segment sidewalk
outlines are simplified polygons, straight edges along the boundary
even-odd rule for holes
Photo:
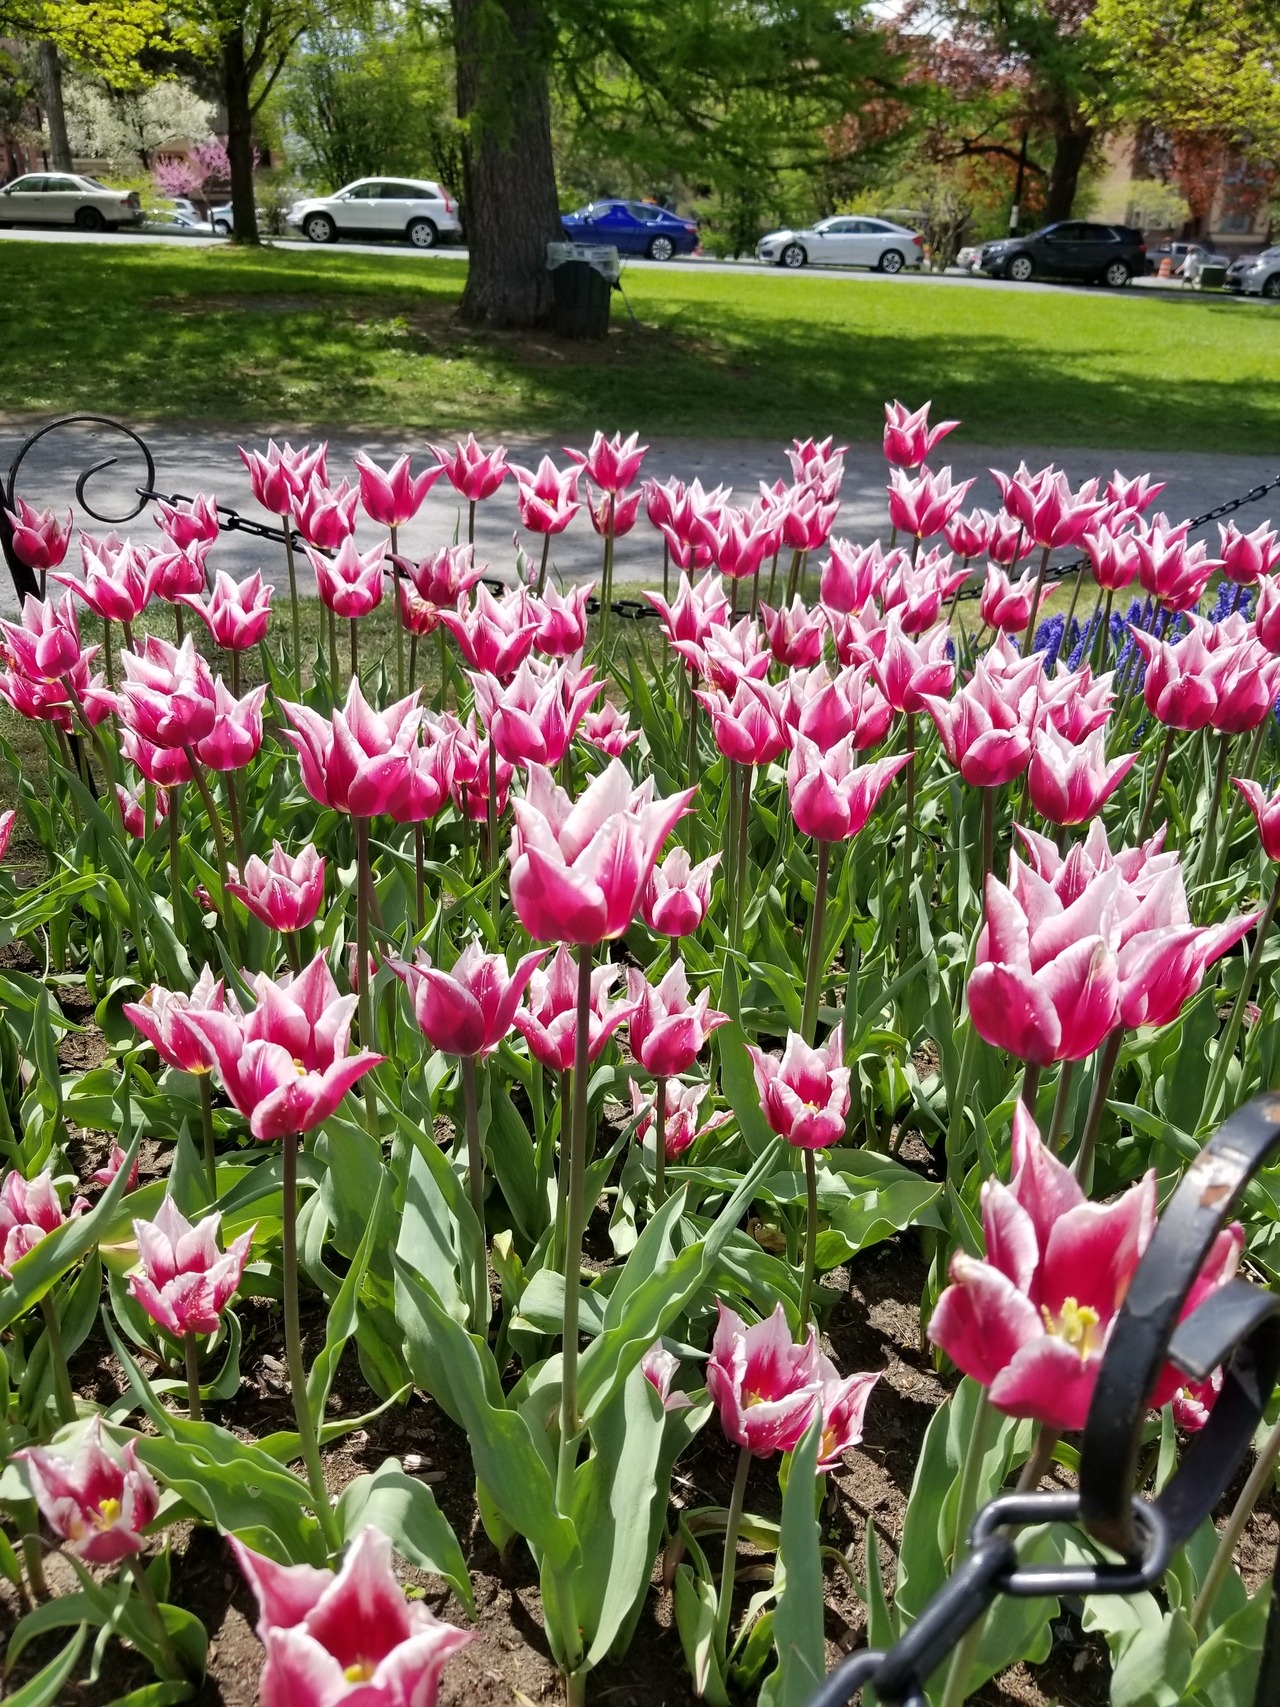
[[[85,494],[101,513],[118,516],[130,507],[145,471],[128,441],[106,434],[91,439],[77,430],[50,435],[25,459],[17,492],[36,506],[73,504],[78,476],[95,462],[117,453],[121,462],[93,476]],[[1202,512],[1280,473],[1280,458],[1203,453],[1123,454],[1122,473],[1150,472],[1169,484],[1157,505],[1175,519]],[[213,431],[156,430],[143,435],[155,458],[157,488],[164,493],[208,491],[254,520],[271,520],[257,509],[233,436]],[[759,483],[791,478],[783,445],[762,441],[654,439],[641,474],[731,485],[739,503],[755,495]],[[836,532],[862,542],[888,533],[884,491],[887,470],[878,443],[851,446]],[[512,479],[477,510],[477,552],[499,578],[512,579],[516,531],[536,560],[542,542],[520,530]],[[401,550],[418,555],[466,534],[466,509],[443,477],[401,539]],[[998,491],[988,469],[1017,467],[1017,452],[970,445],[958,433],[944,442],[934,463],[949,462],[956,478],[977,478],[966,505],[998,506]],[[270,542],[231,532],[215,546],[209,564],[240,578],[259,568],[278,586],[285,580],[283,550]],[[615,585],[660,585],[661,543],[641,509],[635,530],[616,544]],[[359,448],[385,464],[408,449],[417,468],[430,458],[424,443],[381,436],[332,434],[328,469],[332,480],[354,475],[350,460]],[[584,510],[552,544],[552,562],[562,578],[578,580],[598,574],[603,549]],[[1115,453],[1026,446],[1022,457],[1033,470],[1058,460],[1075,484],[1094,474],[1109,477],[1117,461]],[[510,460],[533,466],[544,452],[561,465],[567,461],[559,444],[508,439]],[[1239,524],[1247,529],[1280,512],[1280,491],[1240,511]],[[26,435],[20,429],[1,428],[0,468],[6,470]],[[160,536],[146,513],[119,528],[151,543]],[[14,592],[7,576],[0,579],[0,607],[11,612]],[[358,538],[372,544],[377,531],[362,517]],[[100,533],[108,530],[77,512],[77,521]],[[312,592],[310,570],[303,564],[302,585]],[[1205,537],[1216,547],[1218,530],[1211,526]]]

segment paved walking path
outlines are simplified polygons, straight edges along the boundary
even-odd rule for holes
[[[1175,519],[1201,512],[1280,473],[1280,454],[1274,458],[1210,453],[1124,453],[1026,446],[1021,453],[1032,469],[1057,460],[1076,484],[1092,474],[1107,476],[1118,463],[1126,475],[1149,471],[1169,485],[1159,504]],[[18,492],[36,505],[73,503],[78,475],[97,460],[118,453],[121,462],[92,477],[86,494],[100,513],[119,516],[129,507],[144,470],[135,452],[118,436],[89,437],[78,430],[49,435],[23,464]],[[246,515],[268,521],[257,508],[232,433],[164,428],[144,434],[155,458],[157,487],[164,493],[209,491]],[[643,474],[731,485],[739,502],[755,494],[758,482],[790,477],[784,445],[761,441],[652,439]],[[851,446],[836,532],[861,541],[887,534],[884,492],[886,466],[877,444]],[[514,482],[509,479],[494,497],[478,508],[477,547],[496,575],[510,580],[514,563],[513,535],[518,529],[528,550],[537,553],[541,542],[519,529]],[[443,477],[402,539],[402,549],[419,555],[466,532],[466,511]],[[1019,459],[1015,450],[968,445],[958,433],[941,447],[957,478],[977,477],[968,503],[996,507],[999,495],[988,468],[1013,469]],[[223,536],[209,562],[239,578],[260,567],[278,585],[284,577],[283,551],[273,544],[235,533]],[[414,453],[416,467],[429,456],[421,439],[376,434],[330,435],[330,479],[352,474],[351,457],[361,447],[384,464],[404,449]],[[656,584],[661,565],[661,545],[642,512],[633,533],[617,542],[616,583]],[[584,511],[552,545],[552,562],[566,579],[593,577],[599,568],[602,547]],[[510,459],[533,466],[545,451],[561,464],[566,460],[559,444],[509,437]],[[1280,513],[1280,491],[1240,512],[1240,524],[1249,527]],[[24,429],[0,426],[0,470],[6,470],[25,436]],[[145,514],[121,529],[151,541],[159,535]],[[0,583],[0,606],[12,610],[13,589],[5,576]],[[371,544],[378,531],[362,518],[359,538]],[[246,442],[265,445],[265,433]]]

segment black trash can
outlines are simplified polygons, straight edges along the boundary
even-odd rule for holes
[[[610,314],[611,284],[590,262],[570,259],[552,268],[554,300],[553,323],[556,333],[567,338],[582,339],[603,339],[607,336]]]

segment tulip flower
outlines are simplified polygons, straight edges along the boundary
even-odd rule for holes
[[[890,615],[884,625],[882,650],[874,665],[876,678],[885,697],[894,710],[913,715],[927,709],[927,696],[949,696],[954,672],[948,652],[949,634],[945,623],[926,634],[915,638],[904,635],[896,616]]]
[[[456,611],[460,600],[482,579],[484,566],[475,562],[473,546],[468,545],[444,546],[415,564],[405,559],[398,559],[399,565],[411,580],[419,598],[437,613],[445,609]]]
[[[978,611],[983,622],[997,631],[1017,634],[1024,631],[1031,615],[1036,577],[1034,571],[1028,570],[1015,582],[994,563],[988,563]]]
[[[851,738],[856,751],[864,751],[879,744],[887,732],[895,713],[875,682],[869,662],[843,669],[832,679],[822,664],[809,671],[792,671],[786,683],[781,715],[790,745],[797,734],[805,736],[825,752],[847,736]]]
[[[19,561],[36,572],[44,573],[59,567],[65,558],[70,542],[73,520],[72,511],[68,509],[65,523],[60,520],[52,509],[37,511],[18,497],[15,511],[4,510],[10,528],[12,549]]]
[[[1219,1367],[1203,1382],[1188,1381],[1178,1388],[1171,1401],[1172,1415],[1176,1427],[1193,1433],[1203,1428],[1208,1421],[1223,1385],[1223,1373]]]
[[[674,1080],[665,1082],[663,1116],[664,1141],[662,1155],[664,1164],[676,1160],[704,1135],[728,1123],[728,1113],[714,1114],[699,1127],[698,1112],[710,1089],[706,1083],[686,1083]],[[656,1117],[657,1090],[646,1092],[634,1077],[630,1082],[633,1120],[636,1140],[643,1145],[653,1131]]]
[[[890,464],[897,468],[912,469],[920,466],[940,441],[959,426],[959,421],[944,421],[931,428],[928,420],[931,403],[927,402],[914,413],[896,401],[884,404],[886,421],[883,438],[884,453]]]
[[[980,513],[988,517],[988,536],[986,544],[986,554],[993,561],[1008,569],[1015,567],[1017,563],[1029,557],[1035,549],[1034,543],[1019,519],[1002,510],[993,516],[984,511]]]
[[[671,644],[681,641],[700,648],[713,630],[728,624],[730,605],[719,574],[704,575],[695,585],[686,574],[682,574],[676,598],[670,603],[655,592],[646,592],[645,596],[658,612],[661,623]]]
[[[934,695],[925,696],[925,707],[937,728],[948,758],[969,785],[985,789],[1000,788],[1024,772],[1032,753],[1032,725],[1038,705],[1037,686],[1038,668],[1031,660],[1018,676],[1000,680],[984,660],[978,661],[972,678],[950,700]]]
[[[562,945],[546,966],[536,965],[529,976],[525,1004],[514,1011],[513,1024],[525,1039],[534,1058],[551,1071],[566,1073],[573,1067],[577,1010],[578,970],[571,949]],[[610,1003],[609,995],[622,969],[617,963],[607,963],[592,970],[588,1028],[587,1061],[594,1062],[618,1027],[630,1018],[635,1008],[631,997]]]
[[[4,637],[3,652],[12,668],[31,680],[57,681],[80,662],[84,649],[80,634],[73,595],[68,591],[56,605],[52,598],[43,601],[30,594],[24,599],[20,624],[0,620],[0,630]]]
[[[1269,575],[1280,563],[1280,536],[1264,522],[1248,535],[1237,529],[1234,523],[1219,524],[1221,563],[1224,577],[1239,586],[1256,584],[1262,577]]]
[[[406,767],[387,799],[386,812],[396,823],[419,825],[436,815],[450,794],[456,751],[454,741],[441,730],[435,729],[424,719],[421,731],[422,740],[408,749]]]
[[[1223,567],[1221,561],[1208,558],[1206,545],[1202,541],[1187,546],[1185,525],[1173,529],[1161,525],[1161,517],[1149,529],[1134,533],[1134,549],[1137,554],[1139,579],[1145,591],[1156,599],[1168,610],[1175,613],[1195,610],[1213,573]]]
[[[594,530],[598,535],[612,539],[623,537],[632,530],[635,524],[642,495],[641,489],[632,492],[615,494],[606,491],[590,499],[587,504],[588,513]]]
[[[1134,533],[1117,529],[1107,522],[1099,521],[1082,537],[1082,545],[1089,558],[1095,580],[1100,587],[1110,592],[1122,590],[1132,584],[1139,572],[1139,558]]]
[[[986,882],[986,915],[966,993],[970,1018],[980,1037],[1035,1067],[1087,1058],[1117,1023],[1120,975],[1113,945],[1117,873],[1105,872],[1088,884],[1067,906],[1012,854],[1008,888],[990,873]]]
[[[716,1405],[726,1437],[758,1458],[793,1450],[809,1427],[821,1404],[821,1386],[816,1335],[811,1326],[800,1345],[793,1342],[781,1302],[770,1316],[748,1328],[735,1312],[717,1300],[718,1321],[706,1370],[707,1392]]]
[[[629,729],[627,713],[621,711],[614,702],[606,700],[597,710],[589,711],[584,717],[579,727],[579,735],[589,745],[611,757],[618,757],[639,739],[640,731]]]
[[[545,536],[557,535],[562,532],[581,508],[578,491],[582,470],[576,467],[562,472],[556,468],[550,457],[543,455],[536,471],[514,464],[510,465],[517,482],[517,506],[522,524],[530,531]]]
[[[531,610],[538,620],[532,648],[548,657],[567,657],[581,651],[585,645],[587,633],[587,603],[596,589],[594,583],[578,585],[570,590],[568,597],[563,597],[553,585],[548,585],[540,595],[531,601]]]
[[[533,648],[539,625],[537,613],[526,591],[522,588],[497,600],[483,584],[477,590],[474,605],[468,609],[461,601],[455,611],[441,610],[440,619],[454,636],[466,662],[474,670],[494,676],[501,681],[509,681]]]
[[[472,505],[485,500],[498,490],[508,473],[505,448],[500,446],[486,453],[479,445],[473,433],[469,433],[466,442],[457,442],[452,453],[446,448],[433,444],[429,448],[454,489]]]
[[[984,509],[976,508],[967,516],[957,513],[948,521],[943,530],[947,545],[966,563],[987,553],[994,518]]]
[[[1082,742],[1071,743],[1049,723],[1042,723],[1035,733],[1028,773],[1028,791],[1032,803],[1039,815],[1057,824],[1081,824],[1096,816],[1130,771],[1139,756],[1135,751],[1108,762],[1105,756],[1105,730],[1097,729]]]
[[[16,809],[12,808],[0,813],[0,861],[5,858],[17,815]]]
[[[522,957],[512,971],[502,955],[485,954],[476,940],[471,941],[448,974],[433,966],[423,950],[412,963],[393,960],[387,963],[408,988],[416,1019],[430,1046],[445,1053],[467,1057],[486,1056],[496,1049],[511,1031],[517,1007],[535,969],[545,957],[546,950],[536,950]]]
[[[151,823],[147,825],[145,815],[145,791],[141,785],[134,791],[118,783],[116,787],[116,796],[121,819],[126,833],[141,841],[154,831],[168,818],[170,810],[169,794],[165,788],[155,788]]]
[[[695,673],[703,678],[710,687],[731,696],[744,679],[761,679],[767,675],[772,657],[763,644],[759,624],[751,617],[744,617],[732,627],[719,627],[712,629],[701,648],[680,640],[672,645]]]
[[[1163,642],[1130,624],[1130,632],[1146,663],[1143,685],[1143,695],[1148,709],[1166,727],[1187,730],[1204,728],[1210,723],[1214,706],[1213,661],[1205,642],[1205,627],[1194,619],[1187,635],[1172,643]]]
[[[739,682],[731,695],[716,689],[699,690],[695,696],[711,717],[713,735],[719,751],[736,764],[751,766],[767,765],[783,751],[787,743],[782,718],[782,697],[780,691],[766,683],[747,679]]]
[[[1225,734],[1236,734],[1257,728],[1272,708],[1280,691],[1280,659],[1275,658],[1245,630],[1237,637],[1227,634],[1228,624],[1241,623],[1238,617],[1221,624],[1207,636],[1206,642],[1212,661],[1213,697],[1209,720],[1212,727]]]
[[[496,756],[491,768],[489,740],[478,737],[473,712],[466,725],[457,724],[451,734],[451,772],[449,788],[455,806],[470,822],[487,822],[491,801],[496,819],[505,813],[514,768],[508,761]]]
[[[327,441],[314,448],[304,446],[295,451],[287,441],[282,449],[271,439],[265,454],[239,447],[239,453],[248,471],[254,496],[261,506],[273,514],[287,519],[295,501],[315,477],[323,484],[327,482]]]
[[[777,662],[785,667],[810,667],[821,659],[827,622],[821,606],[810,613],[796,594],[790,607],[773,608],[762,602],[760,609],[770,651]]]
[[[689,1408],[692,1402],[688,1395],[678,1390],[673,1392],[670,1385],[680,1368],[680,1360],[658,1341],[645,1353],[640,1365],[642,1373],[657,1393],[663,1408],[667,1412]]]
[[[1029,540],[1044,551],[1078,545],[1092,525],[1101,518],[1109,505],[1097,497],[1098,480],[1088,481],[1074,494],[1065,474],[1050,467],[1033,476],[1021,465],[1016,475],[1009,477],[996,470],[991,471],[1000,487],[1005,509],[1024,529]]]
[[[475,704],[498,755],[512,764],[523,767],[534,763],[552,768],[559,764],[588,708],[604,689],[605,683],[590,681],[590,670],[577,672],[564,665],[543,675],[534,671],[526,659],[507,686],[481,673],[472,674]]]
[[[142,738],[160,746],[183,747],[200,741],[210,734],[220,713],[214,683],[207,662],[197,653],[190,635],[177,648],[152,635],[144,636],[138,649],[122,653],[124,679],[120,691],[120,716]]]
[[[243,903],[249,912],[269,928],[281,932],[299,932],[314,920],[323,902],[326,861],[309,843],[295,856],[289,856],[278,841],[274,841],[270,861],[265,863],[255,854],[250,856],[241,875],[229,883],[229,891]]]
[[[843,1065],[843,1027],[838,1023],[821,1048],[809,1047],[798,1033],[789,1031],[784,1052],[780,1058],[749,1045],[757,1091],[768,1126],[795,1148],[810,1151],[827,1148],[843,1139],[850,1105],[850,1069]]]
[[[14,1265],[29,1253],[42,1239],[62,1226],[67,1219],[77,1218],[89,1205],[83,1197],[76,1199],[68,1215],[64,1215],[51,1172],[46,1171],[28,1182],[16,1169],[6,1175],[0,1191],[0,1275],[9,1280]]]
[[[514,801],[515,826],[511,846],[510,896],[518,919],[535,940],[589,945],[623,935],[637,913],[663,842],[692,799],[693,789],[654,801],[652,777],[636,789],[621,760],[614,759],[575,803],[555,783],[548,769],[532,764],[524,799]]]
[[[1109,672],[1095,678],[1088,665],[1073,673],[1060,661],[1052,678],[1040,678],[1040,699],[1038,722],[1051,724],[1069,743],[1077,744],[1108,722],[1115,697],[1112,684],[1115,676]],[[1034,661],[1038,663],[1038,655],[1033,655]]]
[[[896,564],[880,592],[880,603],[883,614],[895,613],[906,635],[916,635],[931,629],[940,617],[943,602],[956,592],[966,578],[966,570],[953,571],[951,554],[932,551],[918,558],[915,564],[905,557]]]
[[[675,1077],[690,1070],[712,1032],[728,1022],[730,1015],[709,1009],[709,991],[703,990],[691,1004],[687,976],[683,961],[677,958],[657,986],[651,985],[637,968],[628,968],[628,998],[633,1010],[628,1021],[628,1037],[632,1054],[646,1070],[659,1079]]]
[[[702,925],[709,909],[712,878],[721,856],[718,852],[696,866],[692,864],[687,849],[678,845],[651,873],[641,906],[641,917],[654,934],[675,939],[690,935]]]
[[[386,543],[380,542],[365,553],[359,553],[352,536],[343,539],[334,556],[327,557],[308,544],[305,549],[316,576],[318,592],[323,603],[339,617],[355,620],[365,616],[380,603],[383,595],[383,561]]]
[[[194,499],[171,504],[159,499],[152,519],[179,553],[186,553],[195,544],[212,544],[219,538],[220,528],[217,499],[211,495],[199,493]]]
[[[137,736],[131,728],[123,727],[120,733],[120,745],[123,756],[136,767],[146,780],[165,790],[192,781],[192,772],[186,751],[182,748],[160,747]]]
[[[860,833],[889,783],[912,760],[913,753],[897,754],[859,767],[850,735],[825,750],[802,734],[797,733],[788,765],[787,782],[792,814],[798,830],[824,843],[848,839]]]
[[[848,450],[848,445],[835,446],[832,435],[817,443],[811,438],[804,440],[795,439],[787,454],[794,480],[818,487],[825,499],[830,499],[838,492],[843,479],[844,457]]]
[[[1118,1020],[1127,1030],[1145,1026],[1159,1027],[1171,1023],[1200,988],[1207,969],[1243,938],[1262,916],[1262,909],[1230,918],[1216,926],[1197,927],[1186,920],[1186,905],[1180,871],[1169,882],[1153,890],[1145,906],[1123,924],[1118,959]]]
[[[1012,1185],[988,1178],[981,1190],[981,1207],[987,1254],[983,1260],[958,1251],[951,1262],[951,1284],[939,1299],[929,1326],[929,1336],[965,1372],[988,1388],[991,1402],[1006,1415],[1035,1419],[1057,1431],[1083,1428],[1111,1329],[1157,1221],[1155,1170],[1109,1205],[1091,1203],[1073,1176],[1042,1143],[1034,1124],[1020,1104],[1014,1116]],[[1194,1288],[1197,1303],[1233,1276],[1244,1237],[1236,1226],[1218,1236]],[[1167,1366],[1152,1402],[1162,1406],[1182,1382],[1182,1376]]]
[[[1267,858],[1273,861],[1280,861],[1280,790],[1269,797],[1261,786],[1254,780],[1236,777],[1231,780],[1244,799],[1255,820],[1262,848]]]
[[[628,487],[638,472],[649,446],[639,446],[637,432],[625,439],[617,432],[608,440],[597,430],[587,453],[566,447],[566,453],[586,474],[591,483],[607,494],[618,494]]]
[[[848,614],[860,612],[870,600],[878,597],[891,572],[905,559],[906,554],[895,550],[886,556],[877,540],[867,547],[857,548],[843,539],[837,538],[830,541],[830,557],[821,565],[820,602],[830,612]]]
[[[281,701],[282,709],[294,728],[283,733],[298,752],[304,786],[317,803],[362,819],[385,813],[392,796],[405,785],[421,718],[415,692],[379,714],[367,705],[357,680],[352,680],[345,706],[324,717],[307,706]]]
[[[151,595],[149,571],[150,555],[127,541],[121,542],[111,536],[101,541],[81,533],[80,544],[83,574],[79,576],[67,571],[53,572],[52,578],[73,591],[102,619],[131,624],[144,609]]]
[[[892,468],[889,490],[889,514],[892,525],[901,533],[921,539],[940,533],[948,521],[957,513],[974,482],[969,480],[953,484],[949,465],[936,474],[924,468],[914,481],[898,467]]]
[[[205,623],[217,644],[230,651],[240,651],[256,646],[264,639],[268,626],[273,587],[264,583],[260,570],[238,584],[227,572],[219,571],[207,606],[197,594],[181,593],[176,600],[194,611]]]
[[[740,509],[725,505],[714,532],[711,558],[722,575],[735,582],[748,579],[757,574],[765,557],[777,548],[778,536],[774,519],[758,505]]]
[[[257,1631],[267,1653],[257,1692],[264,1707],[331,1707],[349,1699],[355,1707],[434,1707],[445,1663],[472,1639],[471,1634],[437,1619],[420,1600],[409,1601],[394,1575],[390,1540],[369,1526],[355,1538],[338,1573],[306,1565],[282,1566],[229,1537],[241,1570],[257,1597],[260,1617]]]
[[[664,487],[652,480],[644,482],[641,488],[648,518],[662,533],[669,556],[682,571],[705,569],[715,558],[722,528],[726,523],[726,505],[732,489],[720,486],[707,493],[697,478],[687,487],[676,479]]]
[[[827,543],[839,509],[839,497],[824,501],[821,487],[804,485],[793,488],[785,505],[780,507],[781,531],[780,543],[797,552],[809,552],[821,549]]]
[[[383,528],[398,529],[413,519],[442,471],[440,466],[429,467],[417,476],[412,476],[409,455],[399,456],[388,470],[384,470],[361,450],[354,459],[358,474],[360,503],[371,520]]]
[[[52,1449],[29,1447],[14,1455],[22,1462],[33,1495],[48,1526],[76,1557],[90,1565],[111,1565],[142,1550],[144,1531],[159,1511],[160,1491],[150,1472],[136,1461],[136,1443],[130,1439],[117,1459],[103,1444],[101,1418],[95,1414],[89,1421],[73,1459],[69,1459]]]
[[[1116,470],[1105,489],[1105,499],[1116,514],[1127,519],[1135,518],[1147,509],[1165,489],[1164,483],[1153,483],[1149,473],[1128,480]]]
[[[1253,626],[1256,639],[1274,655],[1280,655],[1280,578],[1264,577],[1258,585],[1257,602]]]
[[[211,1065],[204,1036],[190,1021],[194,1013],[207,1010],[221,1012],[226,1010],[227,1000],[222,979],[214,980],[212,970],[206,965],[189,996],[157,985],[150,988],[138,1003],[125,1003],[122,1010],[124,1017],[151,1043],[165,1065],[198,1075],[208,1073]]]
[[[171,1196],[165,1197],[154,1220],[134,1219],[133,1228],[139,1252],[139,1268],[129,1276],[128,1292],[154,1322],[180,1340],[188,1334],[207,1335],[217,1332],[223,1310],[239,1286],[252,1240],[253,1228],[241,1235],[222,1253],[216,1244],[222,1217],[215,1211],[193,1226],[178,1209]]]
[[[185,550],[174,549],[150,557],[148,568],[150,596],[175,604],[181,602],[185,595],[200,595],[205,591],[207,573],[206,562],[211,546],[207,543],[197,542]]]
[[[357,997],[340,996],[322,952],[296,977],[274,982],[261,972],[252,981],[258,1004],[245,1015],[234,1014],[226,1008],[187,1008],[185,1023],[203,1039],[207,1054],[231,1102],[248,1121],[252,1135],[262,1141],[305,1134],[333,1114],[350,1088],[383,1057],[367,1049],[348,1055],[349,1034]]]
[[[262,708],[267,690],[265,685],[257,686],[239,700],[232,697],[219,677],[215,685],[215,723],[210,733],[194,744],[194,752],[201,763],[216,771],[225,772],[243,768],[256,756],[261,747],[263,736]]]
[[[866,1407],[880,1376],[878,1372],[858,1373],[841,1379],[835,1365],[820,1352],[817,1360],[821,1382],[822,1433],[816,1467],[819,1472],[837,1467],[846,1452],[862,1442]]]

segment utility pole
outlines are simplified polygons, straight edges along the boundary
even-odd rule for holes
[[[1011,234],[1016,234],[1019,226],[1021,205],[1023,196],[1027,160],[1028,140],[1028,128],[1024,125],[1021,139],[1013,199],[1009,219],[1009,229]]]

